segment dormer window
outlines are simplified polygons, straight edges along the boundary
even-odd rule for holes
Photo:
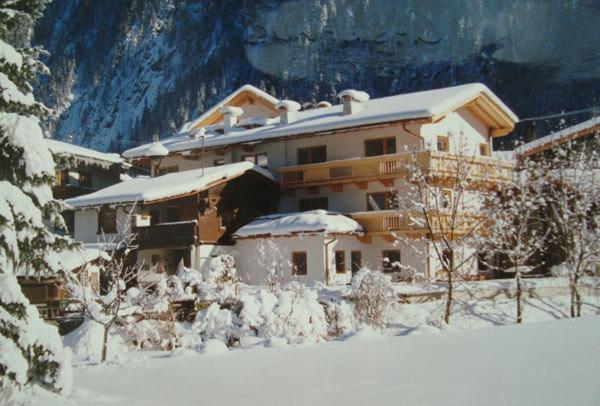
[[[450,148],[449,147],[449,139],[447,136],[443,136],[439,135],[438,137],[437,135],[437,151],[444,152],[449,152]]]

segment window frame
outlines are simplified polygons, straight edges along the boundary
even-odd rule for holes
[[[480,143],[479,146],[479,152],[480,156],[484,156],[488,157],[491,155],[490,151],[490,147],[488,143]]]
[[[346,251],[344,250],[337,250],[335,251],[334,252],[334,256],[335,270],[336,274],[345,274],[346,272]]]
[[[380,211],[389,210],[393,209],[392,204],[391,206],[390,201],[392,197],[392,193],[388,191],[383,191],[385,192],[375,192],[367,193],[366,196],[366,205],[367,211]],[[374,209],[375,208],[372,209],[370,204],[369,197],[375,195],[380,195],[383,194],[387,196],[384,203],[385,207],[378,210]]]
[[[295,276],[307,276],[308,272],[308,263],[307,265],[308,259],[307,252],[305,251],[293,251],[292,254],[292,275]],[[303,265],[303,270],[302,272],[298,272],[298,264],[295,260],[299,257],[303,257],[303,259],[301,265]]]
[[[362,267],[362,251],[358,250],[352,250],[350,256],[351,272],[353,275],[359,272]],[[358,254],[358,261],[355,261],[355,255]],[[358,265],[355,270],[355,264],[357,264],[358,262]]]
[[[117,208],[111,208],[107,206],[102,206],[97,213],[97,235],[106,234],[113,234],[117,233]],[[107,210],[112,216],[110,227],[109,226],[105,231],[104,227],[104,216]]]
[[[437,135],[436,138],[436,148],[438,152],[450,152],[450,141],[448,136],[444,135]],[[440,144],[441,144],[445,147],[442,149],[440,149]]]
[[[386,262],[385,258],[388,258],[388,254],[391,253],[397,253],[398,255],[398,261],[393,261],[395,262],[399,262],[401,265],[402,261],[401,249],[394,249],[392,250],[383,250],[382,253],[382,267],[383,273],[392,273],[397,272],[401,270],[401,268],[397,268],[397,269],[393,266],[389,260]]]
[[[249,162],[251,162],[263,168],[268,168],[268,164],[269,162],[267,153],[257,153],[255,154],[250,154],[242,156],[242,161]],[[265,165],[261,165],[258,163],[259,159],[260,156],[264,156],[266,163]],[[248,158],[253,158],[249,161]]]
[[[297,148],[296,153],[296,161],[297,165],[306,165],[327,162],[327,145],[315,145],[317,146],[312,146]],[[324,160],[316,162],[313,162],[312,156],[314,155],[312,151],[316,149],[320,149],[321,147],[324,151]],[[301,151],[308,151],[308,162],[301,162],[300,155]]]
[[[397,141],[395,135],[390,137],[384,137],[364,140],[364,157],[373,157],[386,155],[393,154],[397,153]],[[367,150],[367,144],[372,142],[382,142],[382,154],[368,155]],[[394,145],[393,152],[389,152],[388,141],[392,140]]]

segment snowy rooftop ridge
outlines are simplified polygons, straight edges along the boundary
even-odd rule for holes
[[[203,140],[190,138],[188,133],[195,123],[187,123],[179,134],[160,141],[172,153],[202,148],[216,148],[234,144],[253,142],[261,142],[279,137],[294,136],[310,133],[342,129],[351,127],[414,119],[427,119],[448,113],[468,103],[481,94],[485,95],[516,123],[518,118],[488,87],[480,83],[473,83],[464,85],[372,99],[363,102],[364,107],[361,111],[351,114],[343,115],[343,104],[295,112],[295,121],[285,124],[278,120],[256,128],[232,128],[226,135],[208,126]],[[148,144],[125,151],[122,155],[127,158],[146,157]],[[225,101],[214,107],[219,108]]]
[[[254,171],[274,181],[273,175],[266,170],[250,162],[240,162],[233,164],[172,173],[152,178],[146,177],[139,177],[130,179],[89,194],[65,200],[66,204],[76,208],[101,206],[106,204],[141,203],[149,202],[160,199],[169,198],[204,190],[220,180],[232,179],[242,175],[248,171]]]
[[[130,166],[118,154],[112,153],[105,153],[73,144],[52,139],[44,139],[50,151],[54,154],[58,154],[73,155],[87,159],[91,159],[96,161],[100,161],[112,164],[125,165]]]
[[[575,139],[579,136],[584,136],[594,131],[595,130],[600,131],[600,117],[595,117],[591,119],[555,132],[522,145],[516,148],[515,151],[518,155],[527,155],[538,149],[546,149],[551,147],[568,141],[571,139]]]
[[[248,91],[266,100],[274,105],[280,101],[278,99],[263,91],[256,87],[248,84],[242,86],[233,92],[214,106],[207,110],[198,117],[191,121],[184,124],[179,132],[184,134],[208,117],[214,113],[218,111],[223,107],[230,101],[238,95],[243,92]]]
[[[363,228],[354,220],[339,213],[322,210],[315,210],[305,212],[277,214],[258,217],[257,219],[242,227],[234,234],[234,238],[240,239],[263,236],[289,236],[305,234],[323,233],[332,234],[347,234],[360,235],[364,234]]]

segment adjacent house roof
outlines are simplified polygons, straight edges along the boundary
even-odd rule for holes
[[[248,224],[242,227],[233,235],[236,239],[281,236],[289,236],[320,233],[333,234],[345,234],[360,235],[364,234],[364,230],[355,220],[338,213],[321,210],[316,210],[298,213],[278,214],[259,217]]]
[[[492,129],[491,136],[500,136],[511,132],[519,118],[484,84],[477,83],[367,100],[363,102],[364,107],[361,111],[344,116],[342,104],[297,112],[294,122],[282,124],[278,116],[263,126],[252,128],[237,127],[224,134],[220,125],[206,127],[205,136],[200,139],[188,136],[191,126],[184,126],[182,133],[160,141],[172,154],[202,148],[218,148],[233,144],[254,143],[285,137],[328,132],[353,127],[411,120],[423,120],[423,122],[434,122],[441,119],[445,115],[462,107],[467,107]],[[149,143],[126,151],[122,155],[127,158],[139,158],[148,156]]]
[[[172,173],[152,178],[144,177],[133,178],[89,194],[65,200],[65,203],[75,208],[92,207],[108,204],[149,203],[153,201],[179,197],[204,190],[223,182],[240,176],[249,171],[254,171],[269,179],[274,180],[273,175],[266,170],[250,162],[241,162],[228,165]]]
[[[44,139],[51,153],[59,155],[70,155],[80,160],[85,161],[88,163],[103,165],[112,165],[114,164],[129,167],[130,165],[125,162],[118,154],[112,153],[105,153],[79,146],[73,144],[52,139]]]
[[[591,119],[550,134],[546,136],[542,137],[516,148],[515,152],[519,155],[525,157],[547,150],[555,146],[566,143],[571,141],[600,131],[600,117],[596,117]]]

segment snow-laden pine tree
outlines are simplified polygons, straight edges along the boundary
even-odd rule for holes
[[[31,84],[37,74],[48,70],[38,59],[41,49],[26,47],[35,22],[41,16],[48,0],[13,0],[0,3],[0,403],[8,402],[10,396],[28,385],[36,384],[55,392],[68,393],[71,385],[70,353],[64,349],[56,328],[42,321],[35,307],[31,306],[23,294],[17,281],[17,275],[51,273],[59,271],[56,263],[57,253],[70,242],[51,231],[63,225],[59,210],[59,203],[53,200],[51,191],[54,169],[52,157],[43,140],[39,119],[46,111],[45,107],[34,100]],[[12,44],[22,47],[17,50]]]

